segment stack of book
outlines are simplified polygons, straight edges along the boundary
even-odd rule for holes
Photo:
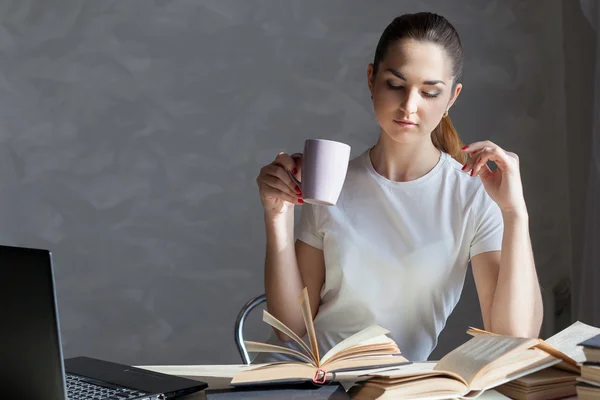
[[[555,367],[551,367],[512,381],[500,386],[496,390],[504,395],[517,400],[533,400],[562,399],[576,396],[576,379],[578,375],[572,372],[565,371]]]
[[[576,396],[577,392],[577,379],[582,371],[581,366],[586,359],[583,348],[580,343],[600,334],[600,329],[578,321],[552,337],[548,338],[545,342],[564,353],[570,362],[562,362],[555,366],[511,381],[497,388],[497,390],[505,395],[517,400],[560,399]]]
[[[578,399],[584,400],[591,399],[600,399],[600,334],[579,344],[583,347],[583,352],[586,360],[580,365],[581,369],[581,376],[577,378],[578,382],[577,387],[577,391]]]
[[[472,328],[467,332],[474,337],[448,354],[437,363],[414,363],[379,372],[369,374],[372,378],[363,382],[353,398],[358,399],[416,398],[441,399],[463,397],[475,398],[487,390],[494,388],[504,395],[514,399],[562,399],[575,396],[577,391],[576,386],[580,371],[580,364],[585,359],[580,342],[600,334],[600,329],[580,322],[576,323],[546,340],[508,337]]]

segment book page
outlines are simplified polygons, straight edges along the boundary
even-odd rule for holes
[[[373,367],[375,368],[364,369],[359,372],[358,377],[368,379],[374,379],[379,376],[383,379],[389,379],[385,376],[393,376],[396,374],[404,373],[406,375],[400,375],[400,379],[406,376],[414,376],[415,373],[432,372],[435,362],[422,362],[417,363],[409,362],[399,366],[388,366],[379,368]],[[336,372],[336,376],[344,380],[347,375],[356,376],[356,371],[352,371],[348,372],[344,371]],[[413,375],[407,375],[411,373],[411,370]]]
[[[249,341],[244,341],[248,352],[269,353],[280,353],[284,354],[293,355],[310,364],[314,366],[314,362],[307,356],[295,350],[285,347],[276,345],[257,342]]]
[[[310,305],[309,300],[308,292],[307,288],[304,288],[301,295],[300,299],[300,303],[302,308],[302,313],[306,326],[307,330],[307,334],[311,345],[312,351],[313,356],[317,363],[318,368],[321,365],[320,360],[318,347]]]
[[[325,366],[332,362],[339,360],[366,356],[385,355],[395,355],[399,356],[400,353],[393,340],[392,343],[384,342],[357,345],[332,355],[326,362],[322,362],[321,366]],[[390,340],[387,336],[380,336],[380,340],[384,338]]]
[[[578,362],[562,350],[566,350],[568,352],[573,352],[563,345],[561,349],[556,348],[553,344],[562,342],[562,339],[569,335],[569,331],[573,332],[573,328],[577,328],[582,323],[575,323],[570,327],[558,333],[550,343],[539,338],[539,343],[537,347],[557,358],[559,358],[564,361],[558,365],[558,368],[572,372],[577,373],[579,372]],[[474,336],[483,334],[497,336],[501,336],[497,334],[480,329],[471,327],[467,330],[467,334]]]
[[[314,358],[312,351],[308,347],[302,339],[294,333],[294,332],[281,322],[265,310],[263,310],[263,321],[265,322],[274,328],[285,334],[294,340],[306,353],[313,361],[312,363],[316,366],[318,364],[318,360]]]
[[[452,378],[448,376],[440,374],[425,377],[404,379],[393,384],[372,380],[367,381],[358,389],[356,395],[352,398],[363,399],[372,399],[381,397],[399,399],[444,399],[457,398],[470,391],[463,382]]]
[[[437,362],[431,362],[427,361],[425,362],[415,362],[390,369],[386,369],[369,373],[369,376],[390,379],[402,378],[423,375],[428,373],[433,372]]]
[[[567,328],[547,339],[544,341],[566,355],[577,363],[585,362],[585,357],[582,346],[578,346],[578,344],[595,336],[600,334],[600,329],[578,321]]]
[[[369,356],[346,359],[331,362],[325,369],[329,371],[347,371],[354,370],[358,372],[360,371],[360,375],[365,373],[361,370],[372,369],[377,369],[389,366],[400,366],[409,362],[403,356],[391,356]]]
[[[557,383],[574,382],[578,375],[573,373],[568,372],[554,368],[548,368],[538,372],[526,375],[526,376],[516,379],[511,382],[512,385],[527,388],[531,388],[544,385]]]
[[[368,381],[369,385],[377,386],[383,388],[392,388],[395,386],[401,385],[407,382],[418,380],[423,380],[424,378],[429,379],[436,376],[447,376],[444,374],[434,374],[425,376],[421,375],[417,375],[409,376],[401,378],[395,378],[394,380],[390,380],[382,378],[369,378]]]
[[[488,331],[483,330],[478,328],[470,327],[469,328],[466,333],[472,336],[474,336],[478,334],[485,334],[499,336],[498,334]]]
[[[453,372],[459,375],[470,385],[482,369],[487,365],[503,357],[509,356],[514,352],[527,349],[537,344],[539,339],[520,338],[507,336],[485,335],[476,335],[468,341],[443,357],[436,365],[435,370],[448,371]]]
[[[322,363],[325,363],[331,357],[335,354],[347,349],[350,347],[358,345],[376,338],[382,335],[389,333],[390,332],[386,329],[376,325],[372,325],[356,333],[345,339],[336,345],[332,348],[325,354],[321,360]]]
[[[496,377],[489,380],[494,382],[483,387],[475,385],[476,386],[468,395],[464,396],[465,399],[478,397],[481,393],[488,390],[488,389],[498,387],[528,374],[536,372],[550,367],[556,364],[560,360],[556,359],[552,360],[547,358],[543,358],[534,364],[529,364],[524,368],[514,373],[512,373],[503,377]],[[541,352],[539,349],[534,349]]]
[[[560,362],[560,360],[537,348],[530,348],[518,352],[514,352],[509,356],[500,359],[484,368],[478,376],[471,382],[470,386],[472,390],[481,390],[496,386],[507,381],[511,381],[518,378],[555,365]]]
[[[406,379],[416,377],[419,379],[432,376],[444,376],[455,379],[461,382],[467,387],[467,384],[462,377],[452,372],[435,370],[436,362],[432,361],[426,361],[424,362],[412,362],[409,364],[402,365],[389,369],[383,369],[379,371],[369,373],[368,376],[375,381],[386,382],[390,385],[405,381]]]

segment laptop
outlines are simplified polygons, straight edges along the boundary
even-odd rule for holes
[[[51,253],[46,250],[4,246],[0,246],[0,393],[3,398],[31,400],[45,399],[50,400],[153,399],[172,399],[205,389],[207,383],[153,372],[95,358],[79,357],[63,360]]]

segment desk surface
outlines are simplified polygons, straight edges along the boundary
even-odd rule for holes
[[[154,371],[196,379],[208,383],[208,391],[214,390],[220,392],[221,396],[208,396],[221,400],[241,398],[249,399],[260,398],[276,398],[281,399],[281,392],[272,392],[274,397],[269,396],[269,392],[239,393],[228,393],[223,389],[227,389],[230,381],[234,374],[241,370],[248,368],[248,366],[242,365],[208,365],[204,366],[138,366],[138,367]],[[301,390],[289,391],[290,396],[297,400],[319,397],[334,399],[343,399],[345,394],[340,386],[333,386],[312,390]],[[499,400],[510,399],[492,390],[484,393],[479,399],[484,400]],[[186,396],[184,400],[206,400],[206,393],[203,391],[192,395]]]

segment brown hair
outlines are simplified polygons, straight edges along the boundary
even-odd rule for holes
[[[452,70],[453,79],[452,92],[454,92],[458,83],[462,82],[463,64],[463,54],[461,41],[455,28],[443,17],[433,13],[422,12],[413,14],[405,14],[395,18],[386,28],[381,36],[376,49],[373,65],[373,76],[375,76],[379,65],[384,58],[390,45],[398,40],[409,39],[432,42],[443,47],[452,61],[453,72]],[[462,150],[463,145],[449,117],[445,115],[432,133],[432,142],[439,150],[447,153],[462,164],[466,161],[466,157]]]

